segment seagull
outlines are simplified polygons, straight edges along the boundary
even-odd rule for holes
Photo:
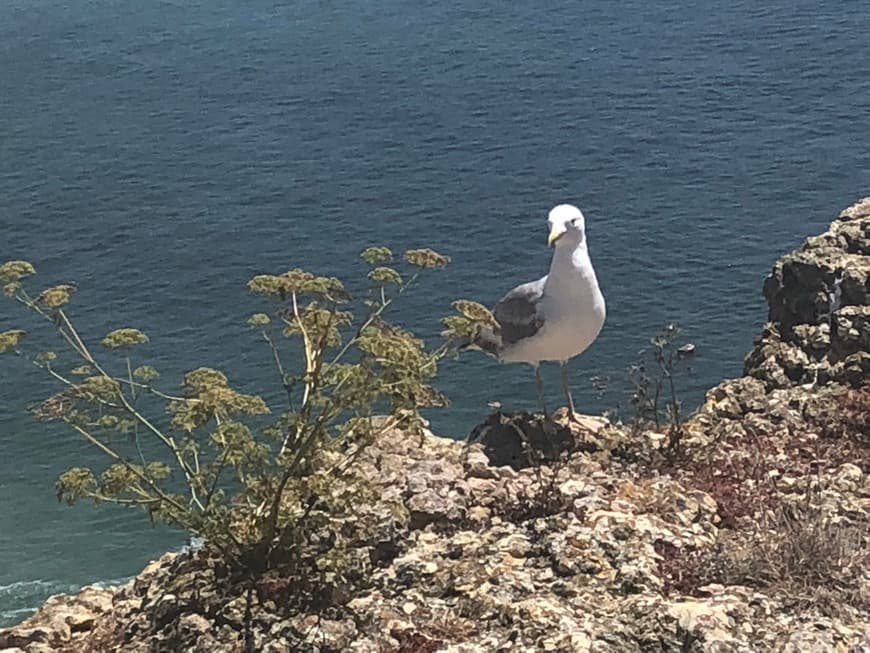
[[[540,365],[544,361],[560,362],[561,384],[571,417],[576,416],[568,379],[568,361],[586,350],[597,338],[605,322],[606,306],[589,255],[583,214],[575,205],[561,204],[552,209],[548,214],[549,232],[548,245],[555,248],[548,274],[537,280],[519,285],[509,292],[496,304],[493,313],[497,326],[481,328],[472,345],[496,357],[499,361],[527,363],[533,367],[539,404],[545,415],[549,415],[544,399]]]

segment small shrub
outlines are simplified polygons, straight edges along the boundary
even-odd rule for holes
[[[673,460],[681,451],[680,446],[685,430],[682,402],[678,396],[676,377],[690,349],[678,346],[681,331],[678,324],[671,322],[650,340],[650,347],[641,351],[639,361],[629,368],[629,381],[632,387],[631,405],[634,413],[632,423],[635,433],[639,433],[653,426],[658,429],[667,424],[667,440],[664,451],[669,460]]]
[[[364,571],[353,557],[352,541],[364,539],[367,525],[357,506],[373,501],[364,478],[356,474],[353,461],[366,446],[387,431],[420,432],[423,424],[419,409],[446,405],[446,398],[432,385],[440,360],[450,352],[450,342],[432,349],[411,332],[387,320],[387,310],[426,270],[445,266],[449,259],[427,248],[404,253],[403,273],[391,266],[394,256],[386,247],[371,247],[361,254],[368,267],[366,293],[356,301],[341,280],[295,269],[279,274],[258,274],[247,284],[250,291],[263,298],[269,309],[252,316],[247,323],[267,347],[285,393],[284,406],[269,406],[260,396],[239,391],[224,372],[203,366],[187,373],[176,392],[159,386],[160,372],[140,359],[150,336],[130,326],[110,331],[95,348],[76,327],[67,308],[76,286],[67,283],[32,294],[26,284],[36,269],[26,261],[9,261],[0,266],[0,283],[6,296],[54,326],[69,353],[29,353],[23,329],[0,332],[0,352],[23,355],[57,383],[58,391],[34,406],[36,419],[61,423],[101,452],[107,464],[100,470],[78,465],[61,474],[56,483],[57,498],[71,505],[83,500],[143,509],[152,521],[166,522],[201,537],[239,571],[253,575],[274,569],[288,570],[298,590],[307,572],[312,593],[340,593]]]
[[[698,588],[705,584],[705,576],[709,555],[707,550],[686,547],[680,548],[669,542],[657,539],[654,543],[654,550],[659,557],[658,564],[658,572],[664,583],[664,589],[666,596],[675,593],[693,596],[698,595]]]
[[[835,522],[815,507],[783,505],[759,524],[751,534],[734,533],[724,539],[709,562],[709,582],[746,585],[762,589],[777,589],[798,603],[817,606],[834,615],[839,605],[844,604],[863,610],[870,609],[870,600],[861,589],[862,575],[870,563],[869,542],[866,530],[854,525]]]
[[[560,474],[568,462],[568,454],[563,454],[550,463],[546,474],[540,464],[531,467],[534,480],[506,501],[495,506],[493,514],[509,522],[519,525],[550,516],[572,513],[582,522],[586,517],[585,510],[574,507],[574,499],[562,493],[560,486],[564,479]]]
[[[807,405],[804,410],[804,418],[818,429],[819,437],[813,452],[815,459],[827,461],[829,468],[848,462],[858,465],[864,473],[870,473],[870,385],[855,389],[850,389],[837,395],[832,399],[828,398]]]
[[[839,523],[826,516],[819,507],[805,503],[780,505],[743,530],[724,531],[718,542],[708,549],[681,549],[662,541],[656,543],[655,548],[660,557],[659,570],[667,591],[696,596],[702,595],[700,588],[711,583],[747,586],[764,591],[778,593],[801,605],[814,606],[835,617],[845,604],[859,610],[870,610],[870,599],[863,587],[865,571],[870,563],[870,540],[866,529],[854,524]]]

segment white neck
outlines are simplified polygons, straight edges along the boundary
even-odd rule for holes
[[[597,279],[589,255],[585,238],[573,247],[557,246],[552,259],[547,285],[551,289],[559,291],[565,290],[573,294],[580,293],[584,294],[597,291],[598,287]]]

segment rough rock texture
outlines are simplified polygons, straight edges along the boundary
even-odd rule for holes
[[[318,608],[287,607],[288,584],[273,575],[248,585],[234,581],[219,560],[206,552],[166,554],[125,586],[51,598],[31,619],[0,633],[0,649],[28,651],[343,651],[404,653],[444,651],[719,652],[768,651],[870,653],[870,420],[868,278],[870,255],[870,199],[846,210],[829,231],[778,262],[765,286],[771,321],[747,360],[747,375],[712,388],[703,406],[679,432],[679,448],[664,447],[674,435],[588,417],[572,423],[562,411],[551,423],[533,415],[494,413],[463,443],[428,435],[421,438],[387,432],[357,462],[373,485],[372,505],[360,506],[360,518],[378,526],[358,553],[366,581],[349,592],[326,596]]]
[[[844,383],[856,386],[863,384],[870,373],[870,197],[844,210],[825,234],[809,238],[803,247],[781,258],[764,284],[764,294],[769,304],[769,322],[746,360],[745,373],[763,381],[768,388],[781,388],[797,383]]]

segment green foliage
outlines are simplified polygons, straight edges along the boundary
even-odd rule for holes
[[[447,342],[433,349],[409,330],[387,320],[385,312],[427,269],[443,267],[450,259],[430,249],[408,250],[403,259],[410,269],[404,273],[385,265],[394,259],[390,249],[370,246],[361,255],[371,268],[367,274],[368,293],[355,301],[341,280],[295,268],[280,274],[258,274],[247,284],[250,291],[268,301],[268,308],[246,321],[265,343],[286,396],[286,405],[269,407],[263,397],[236,389],[224,371],[202,366],[186,373],[177,391],[156,386],[160,373],[152,366],[134,359],[135,349],[119,358],[110,352],[149,342],[147,334],[130,327],[110,331],[100,342],[107,351],[93,352],[65,311],[74,285],[58,285],[31,297],[21,280],[36,272],[29,263],[13,260],[0,266],[0,278],[9,297],[52,324],[79,362],[66,376],[51,367],[57,356],[48,350],[32,358],[61,388],[32,409],[38,419],[63,423],[105,456],[105,466],[97,472],[79,465],[61,474],[56,483],[57,498],[70,504],[83,500],[141,508],[152,521],[162,521],[203,537],[231,563],[253,573],[304,559],[337,583],[354,561],[349,549],[311,544],[336,539],[332,529],[366,497],[365,479],[353,470],[354,457],[369,443],[388,433],[414,434],[424,428],[420,409],[447,405],[447,400],[433,385],[439,361],[451,352]],[[0,351],[17,351],[26,332],[14,329],[0,334]],[[298,368],[285,369],[284,359],[298,361]]]
[[[199,368],[186,374],[182,386],[184,397],[171,401],[169,405],[169,412],[173,415],[170,425],[175,429],[190,433],[213,420],[219,423],[233,416],[246,415],[252,416],[265,414],[270,411],[261,397],[241,393],[230,387],[228,379],[222,372],[209,368]]]
[[[349,297],[341,281],[333,277],[318,277],[309,272],[298,269],[294,269],[279,275],[258,275],[249,281],[248,287],[252,292],[274,299],[284,300],[291,296],[314,295],[338,303],[347,301]]]
[[[61,474],[56,483],[56,491],[58,499],[65,501],[68,505],[72,505],[81,499],[92,496],[97,488],[97,482],[93,472],[89,469],[81,467],[74,467]]]
[[[11,282],[9,283],[3,284],[3,294],[7,297],[15,297],[21,288],[21,282]]]
[[[440,254],[428,248],[416,249],[406,251],[404,255],[405,261],[414,266],[425,269],[443,267],[447,265],[450,261],[449,257]]]
[[[477,323],[461,315],[452,315],[442,318],[443,332],[444,335],[463,342],[473,342],[477,334],[480,327]]]
[[[34,275],[36,271],[33,265],[27,261],[17,260],[11,260],[0,265],[0,283],[6,284],[18,282],[28,276]]]
[[[252,328],[257,328],[266,326],[270,324],[272,320],[270,316],[264,313],[256,313],[250,317],[248,321],[248,325]]]
[[[228,387],[229,381],[224,373],[210,368],[200,367],[184,375],[182,387],[187,395],[194,396],[205,391],[211,387],[217,386],[222,387]]]
[[[340,311],[332,307],[321,306],[317,301],[312,301],[299,312],[283,318],[285,325],[283,335],[287,337],[302,336],[323,347],[330,348],[335,348],[341,345],[341,330],[352,324],[353,314],[346,311]]]
[[[115,349],[148,343],[149,339],[147,335],[135,328],[121,328],[112,331],[105,336],[101,342],[103,346],[109,349]]]
[[[45,351],[41,352],[35,356],[35,360],[39,363],[46,365],[57,359],[57,354],[52,351]]]
[[[498,323],[491,311],[481,304],[470,300],[457,300],[451,305],[458,313],[441,319],[444,329],[441,333],[450,339],[462,343],[473,343],[478,337],[482,330],[487,329],[497,331],[499,327]]]
[[[105,375],[98,375],[85,378],[82,382],[72,387],[73,393],[77,398],[90,402],[111,402],[119,396],[120,392],[120,384],[118,380]]]
[[[360,257],[370,265],[375,266],[392,261],[393,257],[392,251],[385,247],[376,246],[367,248],[361,253]]]
[[[374,283],[386,286],[389,285],[401,286],[403,280],[400,274],[395,270],[393,268],[381,266],[375,268],[369,272],[368,277]]]
[[[4,353],[18,347],[26,335],[26,332],[22,330],[9,330],[4,332],[0,332],[0,353]]]
[[[71,294],[76,290],[75,286],[68,284],[63,284],[46,289],[37,297],[36,302],[41,308],[51,310],[61,308],[69,302]]]
[[[133,377],[145,383],[149,383],[159,377],[159,372],[153,367],[148,365],[144,365],[136,368],[132,373]]]
[[[0,283],[3,287],[3,292],[6,297],[14,297],[21,291],[21,280],[37,273],[34,267],[30,262],[19,260],[11,260],[0,265]]]
[[[250,467],[252,471],[267,463],[270,452],[269,447],[264,443],[258,442],[248,426],[240,422],[231,421],[221,424],[210,435],[211,442],[219,449],[227,464],[243,471]]]
[[[452,305],[460,314],[470,320],[483,323],[494,328],[498,326],[494,316],[489,309],[479,303],[468,300],[456,300]]]
[[[101,492],[107,496],[111,496],[122,497],[127,494],[132,492],[138,485],[143,470],[140,466],[129,464],[113,464],[102,472],[99,488]]]

